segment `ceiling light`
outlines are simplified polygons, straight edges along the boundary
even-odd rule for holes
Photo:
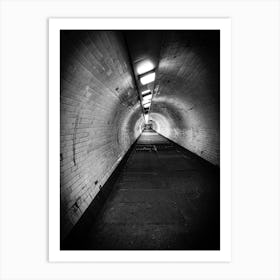
[[[141,75],[149,71],[153,70],[154,66],[152,62],[150,61],[143,61],[139,63],[138,62],[137,71],[138,75]]]
[[[143,105],[149,103],[151,103],[151,100],[143,100],[142,103]]]
[[[144,102],[149,101],[152,99],[152,95],[150,94],[151,95],[147,95],[143,97],[143,101],[146,101]]]
[[[142,97],[144,99],[151,99],[152,98],[152,94],[148,94]]]
[[[146,91],[142,91],[142,95],[146,95],[148,93],[152,91],[148,90],[144,90]]]
[[[140,80],[141,84],[144,85],[145,85],[154,81],[155,79],[155,72],[154,72],[147,74],[141,77]]]
[[[150,101],[152,100],[149,100],[141,103],[144,105],[145,105],[152,102]]]
[[[150,115],[146,114],[144,115],[145,121],[146,125],[147,124],[149,120],[149,116]]]
[[[150,98],[143,98],[142,103],[152,102],[150,101],[153,100],[149,97]]]

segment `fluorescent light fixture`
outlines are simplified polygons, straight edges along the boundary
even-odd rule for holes
[[[144,115],[145,121],[146,125],[147,124],[149,120],[149,116],[150,115],[146,114]]]
[[[142,85],[145,85],[150,83],[154,81],[155,79],[155,72],[151,72],[151,73],[145,75],[140,78],[140,81]]]
[[[151,103],[151,100],[147,100],[147,101],[144,102],[143,100],[142,104],[144,105],[148,103]]]
[[[147,95],[143,97],[143,102],[150,101],[152,99],[152,95],[150,94],[151,95]]]
[[[142,61],[138,63],[137,69],[137,73],[140,75],[141,75],[149,71],[153,70],[154,66],[152,62],[147,60],[148,61]]]
[[[144,107],[148,105],[149,107],[151,103],[151,101],[149,101],[147,102],[144,103],[144,101],[142,104]]]
[[[143,91],[142,90],[142,95],[144,95],[152,91],[148,90],[150,89]]]
[[[147,104],[151,104],[151,101],[146,101],[148,102],[142,102],[142,104],[143,106]]]

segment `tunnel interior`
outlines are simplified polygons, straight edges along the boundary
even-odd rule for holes
[[[61,30],[60,35],[60,227],[61,249],[198,249],[219,249],[219,197],[220,191],[219,178],[220,156],[220,34],[218,30]]]

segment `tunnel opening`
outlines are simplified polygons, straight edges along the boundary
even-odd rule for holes
[[[122,30],[115,31],[93,30],[62,30],[60,34],[61,83],[60,106],[61,123],[60,128],[60,191],[61,208],[60,213],[61,250],[219,250],[220,246],[220,183],[219,179],[220,143],[220,82],[219,78],[220,34],[218,30]]]

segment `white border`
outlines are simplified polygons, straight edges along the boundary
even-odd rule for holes
[[[56,262],[168,262],[227,262],[231,261],[231,20],[228,18],[213,18],[209,19],[187,18],[166,19],[160,18],[155,19],[149,18],[142,19],[140,18],[98,18],[93,19],[49,19],[49,261]],[[61,29],[89,29],[96,30],[101,29],[114,30],[137,29],[194,29],[203,29],[207,30],[216,29],[220,29],[221,57],[221,66],[220,70],[221,76],[221,250],[217,251],[60,251],[59,247],[59,196],[59,179],[60,175],[59,152],[59,142],[60,133],[59,129],[60,117],[59,105],[60,99],[60,76],[59,65],[60,39],[59,35]]]

